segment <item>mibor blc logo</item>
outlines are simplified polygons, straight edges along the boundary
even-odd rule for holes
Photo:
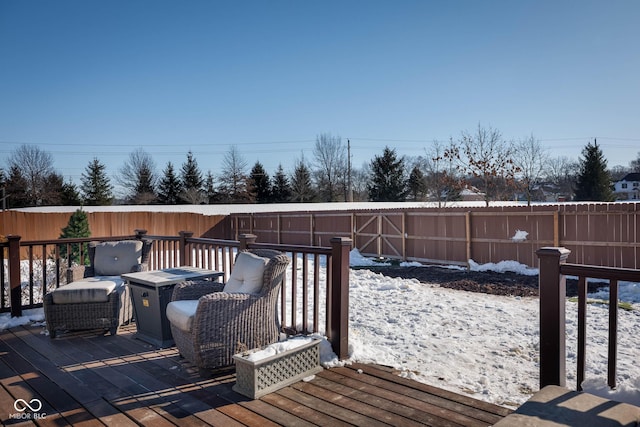
[[[43,407],[42,403],[38,398],[34,398],[29,401],[20,398],[14,401],[14,409],[18,412],[14,413],[8,415],[10,419],[24,419],[33,420],[42,419],[46,418],[46,413],[41,413],[40,411]]]

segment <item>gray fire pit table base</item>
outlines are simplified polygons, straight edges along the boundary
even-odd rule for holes
[[[223,272],[192,267],[178,267],[169,269],[123,274],[122,278],[127,281],[129,287],[133,305],[137,331],[134,337],[142,340],[159,348],[166,348],[174,345],[174,341],[171,333],[170,324],[166,316],[166,306],[171,300],[174,286],[178,283],[188,280],[212,278],[216,279],[222,276]]]

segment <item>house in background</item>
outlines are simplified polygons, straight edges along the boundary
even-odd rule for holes
[[[640,173],[629,173],[620,180],[614,183],[614,191],[617,200],[640,200]]]

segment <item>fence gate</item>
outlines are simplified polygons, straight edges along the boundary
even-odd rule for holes
[[[405,214],[401,212],[390,212],[388,213],[355,213],[355,230],[354,235],[355,247],[359,248],[360,252],[367,255],[374,255],[380,257],[384,254],[388,256],[394,256],[405,260],[406,253]]]

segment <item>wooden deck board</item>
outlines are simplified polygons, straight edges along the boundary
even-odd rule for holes
[[[198,370],[182,359],[175,348],[159,349],[133,338],[134,325],[122,328],[117,336],[105,336],[99,331],[71,332],[52,340],[42,332],[42,327],[23,326],[0,332],[0,409],[3,425],[36,425],[30,420],[10,418],[16,399],[41,399],[46,416],[37,425],[126,426],[142,425],[155,427],[174,426],[258,426],[263,427],[283,425],[307,426],[318,425],[345,426],[355,425],[378,426],[488,426],[509,414],[511,410],[399,377],[388,368],[359,364],[325,370],[308,382],[299,382],[254,401],[232,391],[235,375],[232,370],[215,373],[210,379],[198,376]]]

